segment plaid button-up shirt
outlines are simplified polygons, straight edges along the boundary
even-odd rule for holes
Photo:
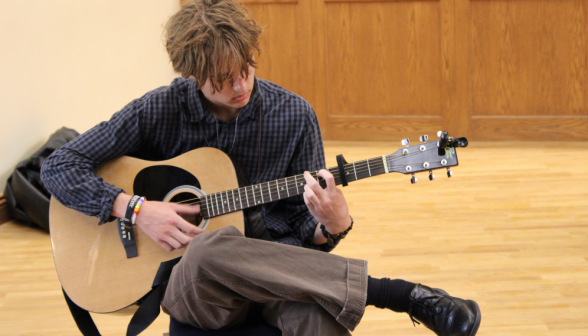
[[[195,82],[182,78],[177,78],[168,86],[160,87],[131,102],[109,120],[101,123],[54,152],[42,166],[42,179],[47,188],[59,202],[82,213],[100,218],[100,224],[114,219],[111,215],[113,204],[118,194],[124,190],[105,182],[92,171],[106,161],[124,155],[147,160],[166,160],[196,148],[210,146],[218,148],[237,160],[247,172],[251,185],[256,182],[258,163],[259,112],[261,107],[262,120],[259,183],[325,168],[323,145],[317,118],[310,105],[302,98],[270,82],[256,78],[252,96],[237,118],[227,123],[216,119],[210,111],[203,106]],[[310,213],[301,195],[263,205],[263,213],[268,230],[276,242],[330,251],[326,244],[319,246],[311,244],[317,221]]]

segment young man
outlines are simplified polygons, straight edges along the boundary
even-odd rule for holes
[[[92,171],[104,162],[123,154],[149,160],[164,160],[203,146],[217,147],[243,164],[252,184],[304,173],[306,182],[303,195],[268,204],[263,207],[263,214],[272,242],[246,238],[233,226],[206,233],[182,219],[178,214],[198,214],[199,207],[146,200],[141,206],[135,224],[163,248],[169,251],[188,246],[181,261],[174,267],[162,304],[164,310],[179,321],[206,329],[236,327],[244,322],[253,305],[262,305],[264,319],[282,330],[284,335],[346,335],[358,325],[367,304],[408,313],[413,321],[419,321],[439,335],[476,335],[482,314],[475,302],[449,296],[446,292],[402,280],[378,279],[367,277],[367,261],[343,258],[328,253],[353,226],[346,202],[330,173],[325,170],[323,147],[316,116],[306,101],[276,85],[256,78],[254,53],[259,52],[258,38],[262,30],[248,15],[243,6],[231,0],[197,0],[187,4],[168,21],[166,46],[174,69],[183,75],[168,86],[156,89],[127,105],[107,122],[101,123],[57,151],[46,161],[42,171],[43,181],[56,199],[65,205],[106,222],[123,216],[131,195],[95,176]],[[327,186],[324,190],[307,172],[320,169],[319,175],[326,180]]]

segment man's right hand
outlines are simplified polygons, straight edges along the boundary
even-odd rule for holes
[[[141,206],[138,214],[135,223],[140,229],[152,239],[166,250],[171,251],[188,245],[194,236],[205,231],[184,220],[179,214],[184,214],[197,215],[200,211],[199,205],[189,205],[151,201],[144,201]],[[113,215],[117,217],[124,217],[124,212],[131,196],[121,193],[115,201],[113,209]]]
[[[197,215],[200,211],[199,205],[189,205],[169,203],[153,201],[144,201],[136,218],[136,225],[141,229],[158,244],[168,251],[181,248],[189,244],[193,237],[205,231],[184,220],[179,214],[186,214]]]

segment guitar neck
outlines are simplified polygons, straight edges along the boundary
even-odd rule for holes
[[[306,183],[304,176],[301,174],[293,176],[235,189],[223,191],[207,195],[200,200],[201,213],[203,218],[209,218],[214,217],[287,198],[302,194]],[[382,156],[360,161],[344,164],[344,172],[347,182],[351,182],[370,177],[383,174],[388,172],[388,165],[386,156]],[[342,184],[338,166],[327,169],[334,177],[336,185]],[[317,171],[310,173],[313,178],[318,181],[323,188],[326,187],[326,181],[321,177],[317,175]]]

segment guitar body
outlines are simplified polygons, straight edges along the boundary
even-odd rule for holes
[[[119,237],[116,221],[98,225],[99,220],[68,208],[52,198],[50,206],[50,233],[55,265],[61,283],[65,291],[75,304],[89,311],[99,313],[108,313],[118,311],[132,305],[150,291],[153,280],[161,262],[179,257],[185,252],[184,248],[167,252],[139,229],[135,227],[138,257],[128,259]],[[161,201],[174,189],[183,185],[195,186],[209,194],[239,187],[235,169],[229,157],[220,150],[207,147],[193,150],[167,161],[147,161],[129,157],[121,157],[106,163],[95,171],[96,175],[102,177],[104,181],[125,190],[129,194],[145,195],[149,201]],[[215,230],[232,224],[244,233],[244,219],[242,211],[236,211],[222,216],[210,218],[205,231]]]

